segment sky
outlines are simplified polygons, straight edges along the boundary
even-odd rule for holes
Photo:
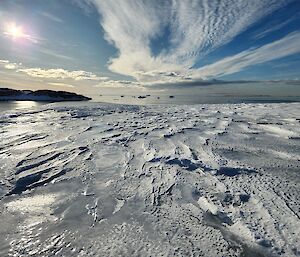
[[[207,81],[222,80],[230,81],[249,80],[300,80],[300,0],[114,0],[0,0],[0,86],[24,89],[45,89],[64,90],[90,94],[106,89],[116,90],[129,87],[134,90],[158,86],[177,86],[201,85]]]

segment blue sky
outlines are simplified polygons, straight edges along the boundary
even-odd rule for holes
[[[0,0],[0,85],[17,88],[46,88],[93,92],[101,88],[118,88],[127,87],[138,88],[160,84],[167,85],[195,83],[213,79],[236,80],[293,80],[300,79],[300,0],[155,0],[151,1],[139,0]]]

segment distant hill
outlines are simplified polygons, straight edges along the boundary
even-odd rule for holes
[[[75,93],[63,91],[41,90],[34,91],[28,90],[18,90],[6,88],[0,88],[0,101],[8,101],[12,100],[25,101],[47,101],[51,102],[70,101],[86,101],[91,100],[91,98],[81,95],[79,95]]]

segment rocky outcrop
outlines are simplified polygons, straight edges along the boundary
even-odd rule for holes
[[[18,90],[6,88],[0,88],[0,101],[18,100],[21,101],[49,101],[53,102],[62,101],[86,101],[91,100],[91,98],[81,95],[79,95],[75,93],[63,91],[41,90],[34,91],[28,90]]]

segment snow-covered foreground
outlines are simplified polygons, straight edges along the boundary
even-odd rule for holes
[[[300,149],[300,104],[257,104],[178,106],[124,106],[87,103],[80,106],[61,107],[57,105],[44,106],[36,110],[0,115],[0,220],[0,256],[202,256],[215,257],[244,256],[248,257],[271,256],[300,256],[300,175],[299,171]]]

